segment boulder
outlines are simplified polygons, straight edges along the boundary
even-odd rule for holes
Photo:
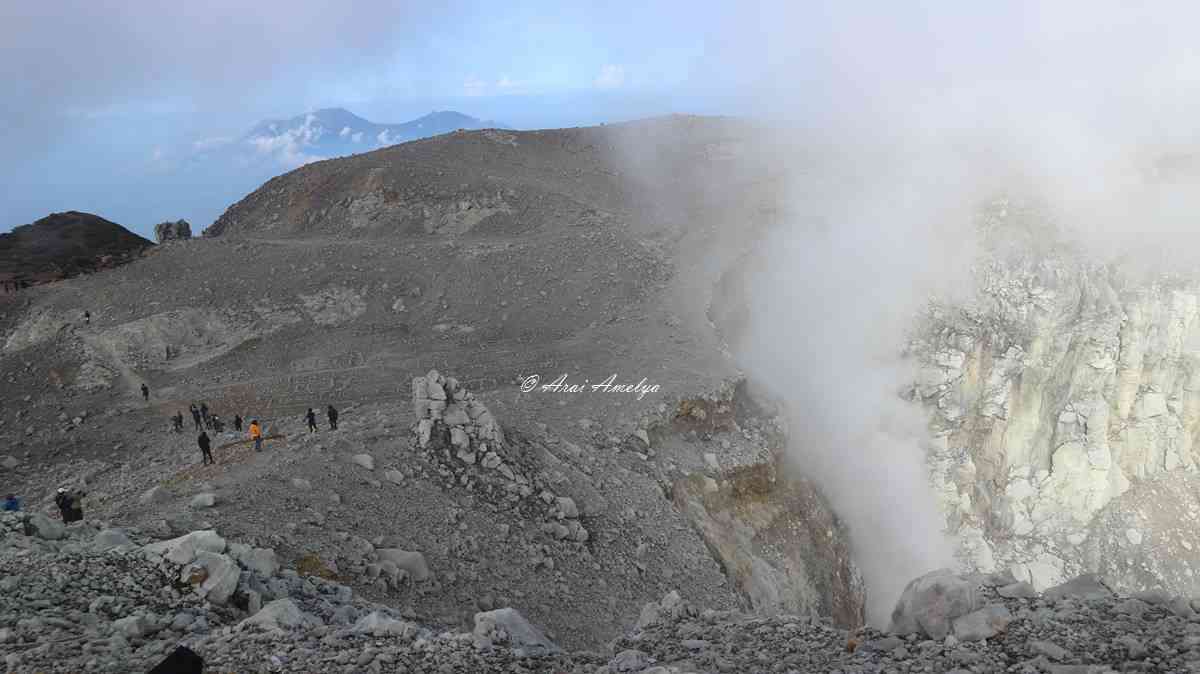
[[[557,497],[557,508],[561,517],[571,519],[577,519],[579,516],[579,510],[574,500],[568,497]]]
[[[641,672],[649,666],[650,660],[649,656],[642,651],[633,649],[626,649],[619,653],[609,661],[607,668],[610,672],[621,673],[634,673]]]
[[[209,492],[196,494],[190,501],[190,506],[194,509],[210,508],[216,505],[217,499],[216,494]]]
[[[41,513],[33,513],[27,520],[31,533],[38,538],[45,540],[61,540],[66,534],[66,530],[62,522],[52,519]]]
[[[192,532],[177,538],[147,545],[141,549],[146,556],[164,558],[173,563],[181,566],[191,563],[195,558],[198,551],[205,551],[215,553],[223,553],[226,549],[226,541],[213,530],[204,530]]]
[[[217,606],[226,604],[237,588],[241,572],[236,562],[226,555],[202,550],[196,553],[195,559],[181,570],[180,576],[182,581],[191,582],[197,578],[203,578],[195,592]]]
[[[154,631],[156,621],[144,614],[139,613],[116,620],[111,624],[114,632],[121,634],[128,639],[144,637]]]
[[[309,480],[301,478],[292,478],[290,482],[293,488],[303,491],[309,491],[313,488]]]
[[[192,236],[190,225],[187,221],[182,219],[175,222],[163,222],[155,225],[154,230],[156,242],[160,244],[168,241],[189,240]]]
[[[419,628],[412,623],[392,618],[378,611],[373,611],[356,622],[351,629],[352,633],[369,635],[374,637],[399,636],[405,638],[411,638],[419,632]]]
[[[97,551],[107,551],[113,549],[124,549],[136,547],[135,545],[121,529],[104,529],[97,533],[93,538],[90,546]]]
[[[1042,595],[1048,600],[1056,601],[1066,598],[1076,598],[1086,600],[1112,598],[1114,594],[1102,581],[1098,575],[1089,573],[1077,577],[1064,583],[1047,589]]]
[[[539,630],[528,622],[519,612],[512,608],[502,608],[491,611],[476,613],[474,617],[474,627],[473,634],[476,646],[480,648],[488,648],[495,644],[504,644],[517,655],[535,655],[560,652],[560,649]]]
[[[161,486],[155,486],[144,492],[139,497],[139,501],[143,504],[150,504],[161,503],[171,500],[171,495],[166,489]]]
[[[976,641],[985,640],[1005,631],[1008,625],[1014,619],[1005,605],[998,604],[988,606],[953,620],[954,635],[961,641]]]
[[[266,578],[273,576],[278,572],[279,566],[275,551],[269,548],[254,548],[248,545],[235,543],[229,546],[229,554],[245,569],[253,571]]]
[[[981,602],[977,590],[976,584],[948,569],[938,569],[910,581],[892,613],[889,631],[897,635],[924,634],[933,639],[940,640],[950,633],[953,621],[980,608]]]
[[[375,466],[374,458],[370,454],[363,453],[359,454],[356,454],[351,457],[351,461],[356,464],[369,471],[373,471]]]
[[[252,627],[265,631],[282,631],[305,626],[318,622],[315,618],[301,611],[291,599],[284,598],[275,600],[269,603],[252,616],[241,621],[236,628],[240,630]]]
[[[416,581],[426,581],[432,576],[422,553],[406,551],[395,548],[383,548],[376,551],[380,562],[388,561],[394,563],[399,569],[407,572],[410,577]]]
[[[388,481],[398,485],[402,485],[404,481],[404,475],[399,470],[391,470],[385,471],[384,476]]]

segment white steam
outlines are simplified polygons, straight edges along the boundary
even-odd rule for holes
[[[738,88],[753,114],[784,119],[769,158],[788,168],[784,213],[750,260],[745,331],[736,342],[736,357],[755,382],[785,402],[792,453],[800,470],[817,481],[851,531],[857,560],[869,584],[869,620],[884,625],[900,590],[913,577],[954,560],[925,470],[926,418],[898,396],[914,375],[899,355],[918,311],[931,296],[947,299],[971,293],[969,267],[978,253],[973,220],[982,202],[998,196],[1031,198],[1048,205],[1058,222],[1082,248],[1103,259],[1136,251],[1144,266],[1154,271],[1168,255],[1188,266],[1200,261],[1200,157],[1197,128],[1200,61],[1191,33],[1198,11],[1186,5],[1143,11],[1103,1],[1083,3],[1004,3],[991,7],[934,2],[862,8],[850,3],[760,7],[724,34],[718,51],[731,67],[708,70],[713,79]],[[1176,174],[1164,183],[1160,174],[1164,156]]]

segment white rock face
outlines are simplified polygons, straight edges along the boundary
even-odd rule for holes
[[[147,545],[142,548],[144,554],[164,558],[178,565],[186,565],[193,561],[199,551],[206,551],[214,553],[223,553],[226,549],[226,541],[212,530],[195,531],[180,537]]]
[[[1195,472],[1200,465],[1196,444],[1200,429],[1200,283],[1162,280],[1146,284],[1109,267],[1098,267],[1068,253],[1044,254],[1023,250],[1011,255],[996,254],[977,265],[978,295],[964,305],[932,307],[909,350],[921,366],[910,396],[929,411],[934,441],[928,453],[931,478],[946,517],[947,530],[958,538],[960,559],[967,568],[986,572],[1007,569],[1040,591],[1094,567],[1084,555],[1095,516],[1136,481],[1175,471]],[[1128,546],[1140,545],[1142,532],[1123,528],[1110,533]],[[1188,596],[1200,592],[1200,575],[1192,586],[1170,588]],[[987,216],[999,221],[1005,216],[998,211]]]
[[[395,548],[384,548],[376,551],[381,562],[391,562],[400,570],[406,571],[410,577],[417,581],[424,581],[430,579],[431,573],[422,553],[402,550]]]
[[[476,646],[482,649],[490,647],[494,644],[503,644],[515,650],[520,649],[530,653],[557,653],[560,649],[539,630],[528,622],[519,612],[511,608],[502,608],[491,611],[478,613],[474,617],[475,625],[473,634]]]

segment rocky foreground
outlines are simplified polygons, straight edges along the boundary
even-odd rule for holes
[[[670,592],[661,602],[646,604],[632,631],[597,652],[565,652],[511,608],[476,613],[473,633],[441,631],[395,609],[364,602],[339,583],[278,566],[273,551],[229,542],[210,529],[156,542],[142,534],[85,522],[65,526],[41,514],[3,513],[0,517],[0,648],[8,671],[117,672],[149,670],[181,643],[203,656],[207,671],[306,672],[561,672],[666,674],[688,672],[1013,672],[1200,671],[1200,616],[1192,602],[1156,591],[1118,598],[1093,576],[1081,577],[1040,594],[1010,577],[963,577],[942,569],[911,582],[894,613],[891,632],[840,630],[823,617],[751,616],[729,611],[700,610]]]

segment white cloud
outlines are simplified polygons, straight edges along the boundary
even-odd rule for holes
[[[343,138],[350,136],[351,132],[351,128],[347,126],[340,131],[338,135]]]
[[[395,143],[397,139],[389,137],[389,133],[387,129],[385,129],[378,134],[377,139],[378,143],[382,146],[390,145]]]
[[[358,143],[362,143],[364,136],[364,132],[357,132],[352,134],[351,138],[353,142]]]
[[[261,135],[246,140],[260,154],[271,156],[286,168],[293,169],[308,163],[323,159],[323,157],[309,154],[305,149],[315,144],[325,132],[324,128],[316,122],[315,116],[310,113],[299,127],[278,132],[278,125],[272,124],[269,128],[276,135]]]
[[[598,75],[595,80],[595,87],[602,89],[613,89],[621,87],[624,83],[625,79],[625,72],[623,67],[619,65],[607,64],[602,66]]]

